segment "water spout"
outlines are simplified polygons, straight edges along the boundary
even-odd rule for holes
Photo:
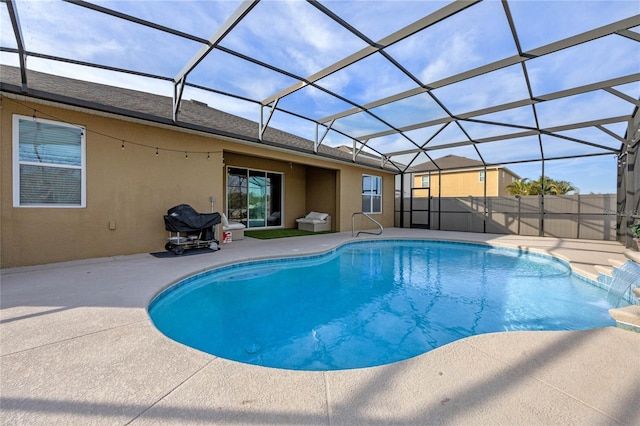
[[[607,300],[615,307],[619,307],[623,301],[630,303],[633,299],[631,289],[633,287],[638,287],[638,283],[640,282],[640,265],[630,260],[629,260],[618,268],[614,268],[611,283],[607,295]]]

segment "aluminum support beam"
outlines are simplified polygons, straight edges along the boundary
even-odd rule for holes
[[[177,117],[181,101],[183,89],[188,75],[222,40],[257,4],[259,0],[245,0],[223,24],[209,40],[207,44],[200,49],[174,78],[174,83],[176,87],[174,90],[174,96],[180,95],[173,100],[173,122],[177,121]]]
[[[174,35],[204,44],[210,43],[207,40],[190,34],[167,27],[150,21],[145,20],[120,12],[101,6],[81,0],[62,0],[65,2],[90,9],[102,13],[122,19],[131,22],[151,28]]]
[[[17,9],[14,4],[14,0],[1,0],[6,3],[16,41],[19,59],[21,79],[22,88],[23,92],[27,90],[27,71],[26,64],[27,58],[23,36]]]
[[[600,125],[598,125],[594,126],[603,132],[616,139],[623,144],[625,144],[628,142],[622,137],[621,137],[610,130]]]
[[[525,62],[530,59],[550,54],[565,49],[630,28],[640,25],[640,14],[635,16],[576,35],[523,53],[504,59],[443,79],[426,84],[431,89],[439,88],[466,80],[513,65]],[[415,88],[389,97],[366,104],[364,108],[369,109],[426,92],[430,89],[423,88]],[[321,122],[342,118],[360,112],[356,109],[351,109],[317,120]]]
[[[525,99],[465,113],[459,114],[454,117],[446,117],[402,127],[397,130],[404,132],[432,126],[457,120],[461,120],[472,119],[473,117],[485,115],[531,105],[541,102],[559,99],[598,90],[605,90],[610,91],[611,86],[617,86],[638,81],[640,81],[640,73],[604,81],[539,96],[534,99]],[[363,135],[364,138],[371,139],[391,135],[399,132],[391,129],[386,131]],[[493,123],[491,124],[509,127],[514,127],[516,126],[499,123]],[[332,119],[338,119],[335,115]]]
[[[596,127],[609,124],[624,122],[628,121],[628,116],[619,116],[605,119],[596,120],[568,125],[554,127],[543,129],[532,129],[521,132],[502,135],[478,139],[476,139],[472,142],[468,141],[461,141],[437,146],[432,148],[428,147],[424,147],[417,149],[412,149],[397,151],[386,153],[389,157],[397,156],[449,148],[500,141],[540,135],[544,134],[560,138],[587,145],[608,151],[615,152],[616,150],[610,147],[579,140],[554,133],[588,127]]]
[[[355,53],[300,81],[272,96],[263,100],[262,104],[268,104],[277,98],[281,98],[290,94],[302,88],[342,69],[383,49],[449,17],[479,2],[481,0],[460,0],[452,3],[425,17],[380,40],[373,46],[368,46]],[[330,121],[330,119],[320,121],[323,122]]]
[[[640,13],[633,16],[595,29],[570,37],[564,39],[526,52],[525,56],[539,57],[575,46],[600,38],[633,28],[640,25]]]
[[[352,161],[355,163],[357,155],[357,140],[355,139],[353,139],[352,156]]]
[[[368,142],[368,140],[362,141],[357,141],[359,140],[355,139],[353,141],[354,150],[353,148],[353,162],[355,162],[358,156]],[[360,147],[356,149],[356,143],[360,142]],[[381,159],[385,156],[381,155]]]
[[[616,34],[618,34],[629,39],[640,42],[640,34],[636,32],[629,30],[620,30],[622,31],[617,31]]]
[[[264,133],[276,109],[278,101],[280,100],[276,99],[272,104],[267,117],[266,122],[263,118],[263,114],[265,106],[261,106],[259,135],[259,140],[262,141]]]
[[[319,124],[317,122],[316,125],[316,138],[314,144],[314,152],[317,153],[319,147],[331,129],[335,121],[331,121],[328,126],[325,126],[325,129],[322,135],[323,136],[318,137],[318,128]]]
[[[604,90],[629,102],[637,106],[638,107],[640,107],[640,100],[634,98],[615,89],[611,88],[604,88]]]

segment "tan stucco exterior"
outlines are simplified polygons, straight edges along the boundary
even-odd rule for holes
[[[454,197],[462,197],[471,196],[480,197],[484,196],[485,186],[485,182],[480,180],[480,174],[483,168],[475,168],[466,170],[452,171],[444,171],[440,174],[435,172],[415,174],[413,184],[414,188],[422,188],[422,177],[429,174],[429,186],[431,190],[431,196]],[[503,167],[486,169],[486,196],[498,196],[507,195],[506,187],[518,178],[509,170]]]
[[[383,176],[383,213],[375,218],[386,227],[393,226],[393,205],[394,179],[391,173],[318,157],[245,143],[114,116],[98,115],[90,111],[32,102],[28,99],[15,100],[3,97],[0,120],[1,210],[1,268],[164,250],[167,235],[162,217],[171,206],[187,203],[200,212],[211,212],[210,196],[216,196],[214,211],[224,212],[226,166],[247,167],[284,173],[284,200],[283,225],[287,228],[295,227],[295,219],[304,215],[310,210],[326,211],[334,215],[333,226],[335,231],[351,231],[351,213],[361,210],[361,174]],[[84,126],[86,131],[86,208],[47,208],[13,207],[12,144],[12,118],[14,114],[33,116],[35,109],[37,117]]]

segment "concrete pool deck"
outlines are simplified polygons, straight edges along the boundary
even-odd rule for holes
[[[325,251],[352,239],[350,232],[262,241],[250,238],[224,245],[219,252],[163,259],[143,254],[1,270],[0,300],[0,423],[5,424],[218,424],[279,425],[502,424],[640,425],[640,334],[614,327],[575,332],[506,332],[469,337],[403,362],[372,368],[325,372],[288,371],[247,365],[212,356],[171,341],[155,329],[148,316],[146,306],[159,291],[175,281],[199,271],[242,260]],[[570,260],[572,267],[593,278],[597,275],[596,265],[609,265],[609,259],[624,261],[624,248],[617,242],[593,241],[400,229],[390,228],[380,238],[424,238],[482,242],[549,252]]]

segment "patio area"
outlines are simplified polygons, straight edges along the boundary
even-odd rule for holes
[[[1,270],[0,365],[0,424],[266,424],[371,425],[410,424],[580,424],[640,424],[640,334],[614,327],[575,332],[511,332],[472,336],[405,361],[375,368],[322,372],[289,371],[247,365],[209,355],[168,340],[151,324],[146,306],[158,292],[182,278],[213,267],[245,260],[323,252],[353,239],[349,232],[270,240],[246,239],[223,245],[219,252],[162,259],[142,254]],[[609,259],[624,261],[624,248],[619,242],[576,240],[390,228],[381,237],[363,236],[356,238],[423,238],[481,242],[550,253],[569,261],[575,270],[595,280],[598,265],[609,266]]]

